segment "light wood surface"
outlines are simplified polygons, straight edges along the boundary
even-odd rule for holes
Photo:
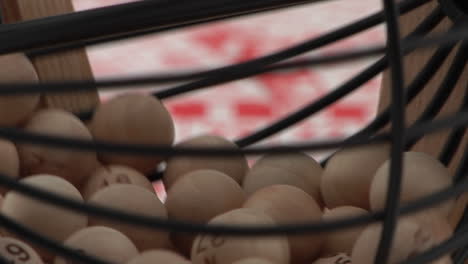
[[[93,79],[91,68],[84,48],[72,51],[55,54],[44,57],[33,58],[33,61],[41,81],[51,81],[74,80]],[[71,0],[0,0],[0,5],[6,23],[10,23],[61,14],[69,13],[74,11]],[[97,91],[60,94],[44,94],[42,97],[42,102],[45,107],[49,107],[60,108],[75,112],[84,111],[91,109],[100,101],[98,95]]]
[[[450,56],[429,83],[415,100],[408,106],[406,111],[407,125],[411,124],[417,119],[433,97],[449,68],[454,56],[458,49],[458,45],[452,52]],[[407,35],[411,31],[438,6],[438,1],[434,0],[414,11],[404,15],[400,21],[401,32],[403,36]],[[405,84],[410,83],[434,53],[435,48],[432,49],[417,51],[406,57],[405,62]],[[467,86],[468,74],[466,67],[461,77],[448,101],[444,106],[438,117],[443,117],[458,111]],[[426,152],[437,158],[450,131],[446,131],[424,137],[412,150]],[[388,70],[383,77],[382,89],[380,94],[379,111],[382,111],[390,103],[390,78]],[[451,223],[454,227],[459,221],[468,201],[468,196],[464,195],[459,198],[450,218]],[[460,148],[450,165],[449,169],[453,174],[465,149],[465,147],[468,137],[465,136]],[[432,32],[445,32],[453,23],[447,18]]]

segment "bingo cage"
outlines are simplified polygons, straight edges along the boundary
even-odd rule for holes
[[[9,190],[3,201],[4,212],[0,216],[0,225],[8,234],[48,252],[40,256],[56,255],[60,260],[44,257],[45,263],[86,263],[109,264],[114,262],[59,240],[41,233],[36,224],[42,221],[32,215],[33,206],[21,214],[11,213],[13,209],[21,211],[22,203],[13,201],[15,197],[51,206],[55,209],[118,222],[118,226],[129,225],[159,232],[174,232],[187,235],[199,234],[198,243],[197,253],[207,251],[212,252],[198,259],[192,258],[193,263],[216,264],[234,264],[235,255],[250,254],[249,239],[265,240],[253,247],[267,255],[278,255],[281,248],[260,249],[279,237],[324,236],[328,233],[364,226],[381,227],[374,244],[369,234],[365,251],[372,263],[464,263],[468,256],[468,217],[466,213],[468,180],[468,158],[466,128],[468,121],[468,98],[466,64],[468,56],[468,2],[461,0],[382,0],[381,11],[322,35],[255,59],[219,68],[97,80],[93,78],[84,49],[90,46],[229,18],[302,5],[313,5],[324,0],[251,0],[247,1],[215,0],[187,1],[145,0],[82,11],[74,11],[70,0],[0,0],[2,23],[0,27],[0,50],[2,55],[23,54],[31,61],[39,80],[32,82],[26,77],[10,80],[7,74],[0,73],[2,98],[12,109],[20,98],[40,95],[39,108],[60,108],[70,112],[86,124],[96,116],[99,89],[115,89],[156,84],[184,83],[153,93],[160,100],[184,93],[266,73],[276,73],[376,56],[380,59],[329,93],[280,120],[235,141],[237,147],[155,144],[69,137],[42,133],[1,122],[0,136],[18,145],[80,153],[90,152],[105,153],[119,157],[147,159],[155,156],[168,158],[231,159],[245,155],[270,155],[274,157],[290,153],[340,149],[359,149],[365,146],[388,145],[388,159],[384,172],[389,173],[382,207],[365,214],[336,219],[274,224],[262,224],[260,220],[250,220],[241,225],[214,222],[209,224],[133,213],[107,206],[82,201],[12,177],[3,172],[0,178],[1,188]],[[384,73],[378,113],[375,119],[357,133],[345,139],[270,146],[251,146],[312,116],[358,89],[365,83],[380,73]],[[411,150],[428,154],[445,167],[451,176],[449,185],[408,201],[397,198],[405,196],[403,170],[416,163],[408,162],[404,153]],[[414,231],[397,231],[400,220],[444,205],[446,201],[452,201],[446,222],[453,232],[434,240],[439,227],[428,224],[413,237],[401,238]],[[324,56],[298,56],[334,43],[381,24],[385,25],[387,38],[386,45],[371,44],[363,49],[344,50]],[[17,244],[0,242],[0,263],[42,263]],[[347,258],[342,256],[323,260],[294,258],[286,261],[263,260],[273,263],[342,263],[368,264],[363,258]],[[424,169],[417,178],[421,186],[430,181],[432,165],[421,165]],[[246,246],[230,246],[216,257],[216,250],[227,240],[244,241]],[[165,177],[165,166],[146,173],[148,179],[155,181]],[[49,225],[58,230],[72,218],[50,220]],[[156,260],[141,260],[131,263],[177,263],[169,258]],[[6,103],[1,102],[0,116],[13,115]],[[28,162],[47,162],[47,157],[32,156]],[[321,162],[325,168],[333,159],[333,155]],[[77,160],[76,171],[87,165]],[[264,263],[258,259],[249,259],[245,263]],[[113,108],[116,116],[124,110]],[[112,245],[101,241],[97,247]],[[126,108],[131,109],[133,105],[121,103]],[[187,258],[179,262],[190,263]],[[213,184],[212,189],[222,188]],[[417,219],[431,218],[425,215]],[[433,239],[429,246],[425,242]]]

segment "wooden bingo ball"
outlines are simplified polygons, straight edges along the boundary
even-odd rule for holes
[[[387,144],[374,144],[363,146],[343,149],[334,154],[328,162],[322,175],[321,184],[321,191],[326,206],[330,209],[340,206],[349,205],[365,209],[370,209],[369,196],[369,191],[372,180],[376,171],[389,157],[390,146]]]
[[[161,249],[156,250],[152,250],[146,251],[135,257],[130,260],[127,264],[153,264],[157,263],[168,264],[192,264],[189,260],[178,254],[174,252],[167,250]]]
[[[311,264],[352,264],[352,261],[350,256],[346,254],[342,253],[341,253],[334,256],[322,258],[318,259],[314,262]]]
[[[20,162],[18,152],[16,147],[11,141],[0,139],[0,160],[2,161],[0,164],[0,173],[3,176],[8,176],[15,179],[19,177]],[[7,191],[7,188],[3,186],[0,186],[0,193],[3,194]]]
[[[426,225],[421,224],[409,218],[403,218],[398,221],[395,232],[388,263],[393,264],[399,263],[415,255],[422,253],[439,244],[449,238],[452,234],[451,228],[446,221],[439,221],[438,225],[434,225],[430,228]],[[351,256],[353,263],[366,264],[374,264],[377,249],[380,239],[383,225],[379,223],[368,226],[361,234],[354,245]],[[449,254],[437,260],[430,263],[432,264],[452,264]]]
[[[272,185],[259,190],[249,197],[242,207],[246,208],[250,208],[261,211],[272,217],[277,224],[302,224],[308,222],[320,222],[322,215],[322,211],[314,199],[301,189],[287,185]],[[292,235],[288,237],[290,246],[292,263],[303,263],[314,260],[318,256],[323,239],[323,235],[313,234],[305,235]]]
[[[43,264],[42,260],[36,251],[27,244],[17,239],[10,237],[0,237],[0,255],[12,263],[19,264]]]
[[[96,168],[98,164],[96,154],[89,151],[81,151],[74,149],[61,148],[39,145],[19,144],[18,148],[21,164],[21,172],[22,176],[45,173],[59,176],[79,187]],[[57,109],[47,109],[36,112],[23,128],[28,132],[38,133],[46,135],[65,137],[83,140],[92,140],[91,134],[81,121],[71,113]]]
[[[245,258],[247,259],[242,259],[234,262],[231,264],[274,264],[274,263],[267,259],[263,258]]]
[[[403,156],[404,165],[402,175],[402,182],[400,200],[402,204],[418,199],[442,190],[452,185],[452,179],[448,170],[440,161],[424,153],[418,152],[406,152]],[[386,161],[376,172],[370,190],[371,209],[375,211],[384,208],[386,199],[388,185],[390,161]],[[435,209],[447,217],[454,203],[452,199],[439,205]]]
[[[264,258],[276,264],[289,264],[290,258],[288,241],[286,237],[264,237],[266,236],[258,237],[238,237],[222,236],[200,235],[194,241],[191,253],[191,259],[193,264],[231,264],[239,260],[253,257]],[[251,226],[265,225],[270,226],[275,225],[275,221],[264,213],[251,209],[242,208],[233,210],[218,216],[212,219],[208,224],[226,224],[238,226],[246,225]]]
[[[129,167],[120,165],[110,165],[108,166],[103,166],[99,168],[91,175],[83,186],[82,191],[83,196],[85,200],[88,200],[93,194],[101,189],[113,184],[131,184],[139,186],[144,188],[154,193],[155,191],[152,183],[148,180],[146,176],[135,170]]]
[[[87,226],[87,216],[76,212],[55,206],[42,201],[31,198],[14,191],[9,191],[4,198],[3,205],[1,210],[3,214],[24,226],[41,235],[57,241],[63,241],[74,232]],[[40,189],[46,191],[54,193],[79,202],[83,202],[83,198],[77,189],[70,183],[60,177],[49,175],[36,175],[19,180],[23,183]],[[38,249],[39,254],[47,260],[51,257],[50,253],[42,249]]]
[[[127,144],[156,145],[164,145],[171,146],[173,142],[175,134],[173,121],[169,113],[162,103],[154,97],[149,95],[133,94],[118,95],[105,103],[98,106],[91,122],[90,127],[92,133],[95,139],[109,142]],[[163,159],[161,156],[143,156],[122,154],[108,153],[99,153],[100,160],[107,164],[119,164],[131,167],[145,174],[154,170]]]
[[[421,228],[426,230],[430,230],[433,236],[436,237],[441,238],[441,240],[449,239],[449,234],[453,234],[454,228],[450,224],[446,216],[442,215],[436,210],[424,210],[417,213],[401,216],[400,218],[409,220],[417,223]]]
[[[110,228],[99,226],[95,226],[93,227],[87,227],[76,232],[66,239],[64,243],[68,247],[76,249],[82,252],[83,254],[95,257],[112,263],[121,264],[127,263],[131,259],[138,255],[139,253],[136,247],[128,237],[116,230]],[[63,259],[62,257],[56,257],[53,264],[60,264],[75,263],[75,262]]]
[[[114,184],[100,190],[90,197],[88,202],[94,204],[104,206],[134,214],[162,218],[167,218],[167,212],[165,207],[156,195],[142,187],[126,184]],[[168,233],[156,230],[120,222],[113,220],[90,216],[89,223],[90,226],[106,226],[118,230],[130,238],[141,252],[142,250],[161,248],[168,246]]]
[[[258,160],[245,176],[243,183],[243,188],[249,195],[253,193],[257,190],[270,185],[281,184],[291,185],[302,189],[314,198],[321,208],[323,207],[323,203],[320,188],[321,177],[323,170],[319,163],[309,156],[303,153],[292,153],[294,154],[280,155],[267,155]]]
[[[248,169],[248,166],[246,158],[242,156],[220,157],[200,157],[189,156],[185,157],[173,157],[168,160],[166,169],[164,174],[163,181],[167,189],[170,189],[172,186],[181,176],[193,171],[201,169],[208,169],[220,171],[233,178],[237,182],[241,184],[244,177]],[[238,146],[226,139],[215,135],[201,135],[181,142],[176,145],[178,147],[207,147],[238,148]]]
[[[234,209],[240,208],[245,200],[245,195],[241,187],[230,177],[220,172],[212,170],[198,170],[189,173],[180,178],[172,187],[168,192],[167,196],[166,205],[168,211],[169,219],[200,223],[205,223],[214,217],[221,214]],[[174,233],[171,236],[175,246],[185,255],[189,256],[194,237],[193,235]]]
[[[326,257],[334,256],[340,253],[345,253],[350,255],[355,242],[359,235],[364,230],[365,226],[359,226],[348,229],[344,229],[334,232],[329,232],[325,233],[324,241],[322,247],[321,252],[321,256]],[[345,219],[351,217],[368,214],[366,210],[360,208],[349,206],[343,206],[341,207],[337,207],[333,209],[325,211],[322,218],[325,221],[330,220]]]
[[[29,94],[27,95],[9,95],[0,97],[0,126],[15,126],[19,125],[29,117],[36,109],[39,103],[40,95],[38,94]],[[34,67],[28,58],[23,53],[13,53],[15,54],[0,55],[0,81],[5,83],[22,82],[29,82],[38,83],[38,77]]]

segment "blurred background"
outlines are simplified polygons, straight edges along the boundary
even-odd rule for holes
[[[240,62],[270,53],[307,39],[315,37],[379,10],[381,8],[380,1],[371,0],[345,1],[335,0],[256,15],[238,18],[145,37],[103,45],[87,49],[95,76],[100,77],[123,76],[204,68],[211,68]],[[286,115],[324,95],[349,79],[376,59],[366,59],[349,63],[316,68],[309,68],[281,74],[267,74],[179,96],[165,101],[174,119],[176,126],[176,141],[202,133],[215,133],[233,139],[258,129],[273,121]],[[380,84],[380,75],[354,93],[311,118],[261,143],[265,144],[320,140],[346,136],[354,132],[371,120],[375,114]],[[357,48],[384,42],[384,27],[378,27],[308,54],[323,55],[346,49]],[[129,2],[129,0],[75,0],[76,9],[81,10]],[[141,92],[171,87],[167,85],[163,87],[156,86],[139,90]],[[115,95],[115,92],[101,92],[103,100]],[[314,156],[320,158],[327,153],[319,153]]]

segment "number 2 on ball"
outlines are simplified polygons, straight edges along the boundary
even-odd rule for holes
[[[202,236],[198,245],[196,252],[199,254],[205,251],[210,247],[217,248],[222,246],[225,242],[225,238],[224,238],[220,236],[206,237],[208,236]],[[204,245],[206,241],[207,243],[208,241],[209,245]]]

